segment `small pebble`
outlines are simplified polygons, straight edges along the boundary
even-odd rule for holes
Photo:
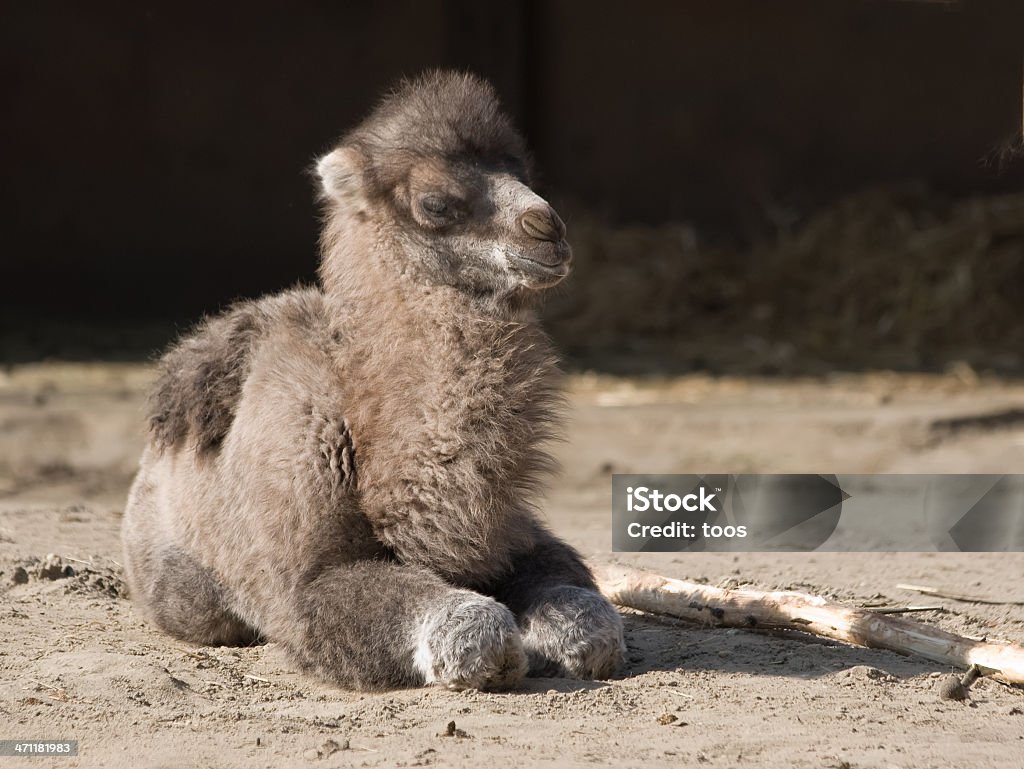
[[[332,739],[328,739],[320,746],[320,752],[322,756],[327,757],[341,750],[345,750],[349,749],[349,743],[347,739],[341,744]]]
[[[463,730],[458,728],[454,720],[448,723],[444,732],[438,734],[438,736],[445,737],[464,738],[468,738],[470,735]]]

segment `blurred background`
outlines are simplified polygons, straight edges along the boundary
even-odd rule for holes
[[[490,78],[526,135],[540,170],[539,187],[567,219],[578,260],[576,275],[547,305],[548,325],[572,366],[616,373],[683,372],[790,374],[880,369],[942,371],[954,365],[1012,375],[1024,370],[1024,160],[1021,153],[1024,4],[1016,0],[734,0],[687,2],[399,0],[395,2],[198,4],[40,2],[7,5],[2,26],[5,238],[0,264],[0,361],[145,360],[200,317],[232,302],[314,279],[318,223],[309,168],[313,158],[364,115],[395,79],[435,66],[466,68]]]

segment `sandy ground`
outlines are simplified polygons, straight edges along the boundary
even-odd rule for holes
[[[78,739],[79,758],[0,758],[0,766],[64,767],[515,766],[930,767],[1024,767],[1024,691],[981,679],[967,704],[943,701],[936,691],[948,669],[885,652],[693,625],[627,612],[628,665],[615,680],[588,682],[534,678],[515,694],[457,693],[431,688],[368,695],[339,690],[294,673],[273,644],[248,648],[200,648],[174,641],[141,621],[124,595],[118,574],[120,514],[142,440],[142,397],[151,373],[142,366],[50,366],[16,368],[0,378],[0,739]],[[1024,605],[967,603],[923,598],[895,587],[900,582],[923,584],[996,600],[1024,602],[1024,554],[644,554],[616,556],[610,553],[610,477],[613,472],[1021,472],[1024,454],[1024,385],[981,379],[966,369],[943,376],[868,375],[804,381],[686,378],[644,382],[586,376],[574,377],[569,440],[556,449],[565,468],[548,499],[551,525],[595,561],[622,560],[677,577],[820,592],[853,603],[942,606],[916,617],[957,632],[1024,643]]]

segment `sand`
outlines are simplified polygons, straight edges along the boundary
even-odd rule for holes
[[[46,767],[534,766],[901,767],[1024,767],[1024,691],[982,679],[964,704],[941,699],[938,690],[949,669],[894,654],[800,639],[702,627],[627,611],[627,667],[609,682],[530,678],[519,692],[500,694],[421,689],[369,694],[340,690],[296,673],[275,645],[207,649],[172,640],[141,620],[125,596],[119,574],[119,525],[125,497],[142,441],[142,401],[151,370],[129,365],[16,367],[0,377],[0,739],[78,739],[78,758],[0,758],[0,766]],[[1019,472],[1024,466],[1024,420],[1013,412],[1024,402],[1024,384],[979,378],[966,368],[943,376],[875,374],[801,380],[689,377],[651,381],[574,376],[568,440],[556,448],[564,468],[545,507],[551,526],[597,563],[618,560],[681,578],[818,592],[852,604],[930,605],[942,608],[914,616],[958,633],[1024,642],[1024,606],[970,603],[923,597],[895,587],[910,582],[1001,601],[1024,602],[1024,555],[924,553],[694,554],[611,554],[610,549],[610,475],[615,472]],[[984,415],[995,419],[949,423],[942,420]]]

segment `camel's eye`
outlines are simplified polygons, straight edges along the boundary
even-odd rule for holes
[[[448,201],[443,197],[439,195],[426,195],[421,200],[421,205],[425,212],[433,216],[443,216],[448,212],[449,206]]]
[[[438,193],[428,193],[418,199],[419,208],[426,219],[433,225],[441,226],[452,223],[460,218],[461,209],[458,205],[458,201],[446,195]]]

